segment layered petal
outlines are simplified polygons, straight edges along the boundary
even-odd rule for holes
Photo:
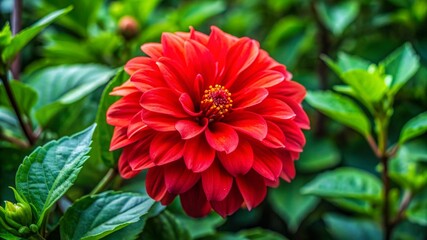
[[[210,146],[214,149],[221,152],[221,151],[225,151],[226,153],[230,153],[234,151],[237,147],[239,142],[239,138],[235,130],[230,126],[226,124],[217,122],[211,126],[206,129],[205,133],[206,139]]]
[[[184,163],[182,161],[178,161],[164,166],[164,170],[165,184],[168,192],[175,194],[181,194],[188,191],[198,182],[200,178],[200,174],[194,173],[186,168]]]
[[[206,170],[206,169],[210,167],[215,158],[215,150],[211,148],[209,144],[207,143],[206,139],[203,135],[199,135],[195,137],[186,141],[185,146],[183,157],[186,167],[194,172],[202,172]]]
[[[180,195],[180,198],[182,206],[184,210],[189,216],[197,218],[203,217],[209,214],[211,207],[205,196],[200,182],[195,186],[188,191]]]
[[[141,96],[140,103],[142,107],[146,110],[157,113],[164,114],[179,118],[184,118],[188,116],[188,114],[186,114],[178,100],[179,98],[174,91],[167,88],[157,88],[146,92]]]
[[[233,177],[226,172],[219,163],[213,162],[209,168],[201,174],[202,176],[202,183],[205,195],[208,201],[222,201],[229,194],[231,187],[233,183]]]
[[[243,133],[257,140],[261,141],[267,136],[268,130],[267,124],[265,120],[259,115],[251,112],[245,111],[237,111],[229,114],[224,120],[229,125],[236,130],[241,133]]]
[[[174,132],[172,133],[167,133],[157,133],[150,143],[150,150],[149,148],[150,157],[156,165],[163,165],[177,160],[181,158],[183,154],[185,142],[181,141],[180,135]]]
[[[247,208],[250,210],[255,207],[259,205],[265,197],[267,192],[266,184],[265,184],[264,180],[260,175],[253,171],[251,171],[247,174],[243,175],[236,178],[237,185],[241,193]]]
[[[222,165],[227,171],[227,172],[236,177],[240,175],[244,175],[252,168],[254,160],[254,156],[252,147],[248,141],[241,139],[239,144],[235,151],[228,154],[225,152],[218,152],[218,157]]]
[[[243,200],[242,196],[238,188],[236,183],[234,183],[231,188],[231,189],[228,194],[223,200],[219,201],[210,201],[210,203],[213,209],[224,218],[228,215],[232,215],[234,213],[242,206]]]

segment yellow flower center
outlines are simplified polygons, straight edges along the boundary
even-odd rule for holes
[[[231,109],[233,102],[231,98],[231,93],[223,86],[217,84],[214,86],[209,86],[209,89],[205,90],[201,102],[201,109],[206,117],[211,121],[217,120],[223,118]]]

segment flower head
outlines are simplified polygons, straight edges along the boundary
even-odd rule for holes
[[[232,214],[243,205],[250,209],[260,204],[265,197],[268,186],[278,186],[280,177],[289,182],[295,175],[294,163],[305,144],[305,139],[301,129],[309,129],[309,121],[301,106],[306,91],[301,85],[291,80],[291,74],[259,47],[259,43],[246,37],[236,38],[213,26],[209,36],[191,29],[189,33],[163,33],[161,43],[149,43],[142,45],[141,49],[148,56],[132,58],[124,68],[131,77],[128,81],[113,90],[111,95],[124,96],[109,108],[106,121],[115,127],[110,150],[124,148],[119,160],[119,171],[123,178],[130,178],[147,168],[146,185],[148,195],[166,205],[178,195],[185,211],[191,216],[198,217],[207,215],[212,209],[224,216]]]

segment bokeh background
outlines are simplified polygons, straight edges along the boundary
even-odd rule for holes
[[[259,41],[262,48],[268,51],[273,58],[286,65],[294,80],[300,82],[309,90],[329,89],[341,81],[320,59],[321,54],[335,59],[340,52],[359,56],[375,63],[406,42],[411,43],[420,58],[421,65],[415,76],[402,89],[396,97],[395,113],[390,124],[390,140],[395,142],[403,124],[417,114],[427,109],[427,0],[421,0],[248,0],[216,1],[154,0],[128,0],[114,1],[92,0],[23,0],[22,26],[26,27],[52,11],[72,5],[74,9],[43,32],[22,51],[20,67],[14,69],[15,78],[28,84],[37,91],[39,98],[35,106],[38,122],[33,124],[41,133],[38,144],[80,131],[94,122],[102,90],[118,68],[124,65],[131,57],[142,55],[138,47],[147,42],[159,42],[162,32],[188,31],[191,25],[197,30],[208,34],[212,25],[218,26],[224,31],[237,36],[247,36]],[[307,105],[305,108],[309,113],[313,129],[306,131],[307,144],[301,158],[296,164],[297,176],[291,184],[283,182],[278,189],[269,189],[268,197],[261,206],[249,212],[241,210],[225,220],[214,214],[203,220],[190,219],[184,215],[178,204],[173,204],[169,210],[182,228],[175,234],[179,240],[179,231],[185,231],[192,237],[202,239],[237,239],[235,232],[251,230],[245,234],[255,239],[263,235],[267,239],[365,239],[380,239],[380,227],[374,220],[339,208],[314,196],[300,194],[301,187],[320,173],[341,166],[358,167],[379,176],[377,169],[378,161],[361,135],[321,115]],[[32,149],[22,149],[0,140],[0,199],[12,199],[12,193],[7,186],[14,185],[15,172],[22,160]],[[89,191],[105,173],[106,168],[98,159],[90,159],[86,164],[76,184],[67,195],[71,199],[76,199]],[[0,103],[0,130],[18,138],[24,138],[12,111]],[[427,228],[405,221],[398,226],[394,238],[399,239],[427,239]],[[407,154],[427,160],[427,140],[424,136],[405,146]],[[131,181],[116,181],[116,187],[125,190],[144,191],[144,174]],[[0,27],[10,21],[14,0],[0,0]],[[252,228],[264,228],[273,232],[258,232]]]

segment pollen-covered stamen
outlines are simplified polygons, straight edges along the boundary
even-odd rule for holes
[[[209,86],[209,89],[205,90],[201,102],[201,109],[206,117],[210,120],[217,120],[223,118],[227,113],[231,111],[233,101],[232,101],[231,97],[231,93],[223,86],[217,84],[214,86]]]

